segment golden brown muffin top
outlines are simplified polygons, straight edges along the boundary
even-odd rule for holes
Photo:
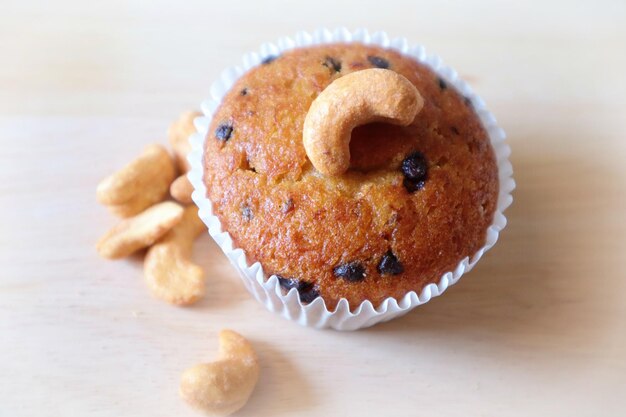
[[[413,289],[418,292],[427,284],[438,281],[442,274],[453,269],[465,256],[471,256],[484,245],[486,230],[492,221],[498,194],[497,166],[488,136],[469,102],[426,66],[393,50],[353,43],[323,45],[289,51],[252,69],[240,78],[226,95],[214,115],[206,138],[204,160],[204,179],[214,211],[236,245],[245,251],[250,262],[259,261],[268,275],[277,274],[285,290],[296,286],[304,303],[321,295],[331,310],[343,296],[353,309],[367,299],[376,306],[387,297],[400,298]],[[411,125],[404,127],[378,123],[358,127],[352,132],[350,169],[341,176],[329,177],[318,173],[308,159],[302,143],[303,123],[311,103],[333,80],[352,72],[375,67],[393,70],[407,78],[424,97],[424,106]]]

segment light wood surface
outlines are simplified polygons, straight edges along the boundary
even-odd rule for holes
[[[626,25],[626,4],[622,1],[427,2],[415,1],[216,2],[206,1],[2,1],[0,19],[0,416],[196,416],[178,397],[178,380],[183,369],[216,354],[218,330],[229,326],[253,340],[263,365],[260,384],[240,416],[623,416],[626,411],[626,144]],[[183,110],[197,107],[222,68],[239,62],[241,55],[264,41],[323,25],[379,28],[422,44],[439,54],[475,87],[508,133],[517,185],[507,227],[495,248],[449,292],[399,320],[354,333],[307,330],[271,314],[250,298],[217,248],[206,235],[196,247],[195,257],[207,270],[209,295],[193,308],[174,308],[150,297],[143,284],[140,257],[112,263],[98,258],[93,244],[116,220],[95,202],[95,183],[138,153],[146,143],[165,140],[166,126]]]

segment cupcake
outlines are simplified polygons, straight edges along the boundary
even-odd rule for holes
[[[332,33],[324,30],[262,47],[262,54],[247,56],[244,67],[228,71],[212,89],[212,99],[203,106],[205,116],[197,120],[198,133],[192,137],[191,171],[189,177],[195,188],[194,199],[210,232],[239,271],[248,289],[270,309],[305,325],[351,330],[396,317],[442,292],[474,264],[486,249],[493,245],[506,221],[501,213],[511,201],[512,179],[502,133],[477,97],[449,70],[443,70],[426,59],[421,48],[409,49],[404,40],[389,41],[384,34],[351,33],[341,29]]]

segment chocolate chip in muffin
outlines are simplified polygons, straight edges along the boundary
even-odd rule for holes
[[[279,57],[275,55],[271,55],[269,56],[268,56],[261,61],[261,64],[266,65],[274,61]]]
[[[313,284],[309,282],[305,282],[301,281],[298,289],[299,297],[302,303],[310,303],[315,299],[320,296],[318,286]]]
[[[243,205],[241,209],[242,217],[245,219],[243,220],[250,221],[254,217],[253,214],[252,209],[246,204],[247,205]]]
[[[248,94],[248,90],[247,88],[243,88],[240,92],[241,97],[242,96],[246,96]]]
[[[337,265],[333,270],[334,275],[338,277],[346,279],[347,281],[354,282],[362,281],[366,276],[365,268],[359,261],[353,261],[348,263]]]
[[[223,123],[218,126],[215,131],[215,135],[217,139],[223,142],[225,142],[229,140],[232,135],[233,129],[233,128],[232,124],[228,123]]]
[[[386,59],[376,56],[371,55],[367,57],[368,61],[374,66],[378,68],[387,69],[389,68],[389,63]]]
[[[341,62],[334,58],[329,56],[327,56],[322,64],[324,66],[330,69],[335,72],[340,72],[342,67]]]
[[[455,135],[459,135],[460,133],[458,129],[458,127],[457,129],[454,125],[453,127],[452,125],[451,130]]]
[[[406,178],[415,181],[422,181],[426,179],[427,175],[427,171],[428,167],[427,162],[424,156],[421,152],[417,151],[410,154],[402,161],[401,169],[405,177]]]
[[[406,178],[403,180],[403,184],[406,190],[410,193],[412,193],[420,190],[424,187],[425,183],[425,181],[416,181]]]
[[[277,278],[280,286],[286,290],[288,291],[292,288],[297,288],[298,286],[299,281],[295,278],[286,278],[280,275],[276,275]]]
[[[404,159],[401,166],[401,169],[405,177],[403,181],[403,185],[410,194],[423,188],[428,174],[428,165],[424,155],[420,152],[413,152]]]
[[[472,106],[472,103],[469,97],[464,97],[463,99],[464,103],[468,106]]]
[[[446,90],[448,86],[447,85],[447,84],[442,78],[438,77],[438,84],[441,90]]]
[[[280,286],[288,292],[290,289],[295,288],[298,292],[301,303],[310,303],[315,299],[320,296],[318,286],[310,282],[302,281],[295,278],[286,278],[280,275],[276,275]]]
[[[396,257],[390,249],[381,259],[377,267],[378,272],[382,275],[397,275],[403,272],[404,270],[402,263]]]

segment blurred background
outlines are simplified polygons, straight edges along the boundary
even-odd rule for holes
[[[243,53],[257,48],[260,43],[323,26],[385,30],[392,36],[403,36],[434,51],[466,77],[491,105],[523,110],[527,117],[539,118],[548,117],[545,108],[562,105],[610,106],[609,98],[624,95],[624,83],[616,83],[624,64],[624,37],[625,5],[623,1],[553,1],[504,3],[500,1],[336,1],[320,0],[312,2],[265,1],[151,1],[115,0],[96,2],[62,0],[37,2],[4,0],[1,18],[0,46],[4,64],[1,73],[0,109],[3,115],[38,114],[53,116],[75,113],[127,117],[168,117],[180,110],[195,106],[207,93],[208,86],[224,67],[239,63]],[[527,120],[515,117],[503,123],[522,123]],[[578,111],[578,117],[585,117],[583,111]],[[515,113],[499,111],[506,116]]]
[[[178,376],[188,365],[212,358],[218,329],[230,326],[254,340],[264,366],[260,386],[240,416],[315,415],[564,416],[623,416],[626,405],[626,275],[622,267],[626,246],[626,81],[626,4],[623,0],[575,1],[317,1],[303,2],[273,1],[1,0],[0,13],[0,417],[27,416],[193,415],[177,397]],[[381,30],[423,45],[457,70],[486,102],[508,135],[517,186],[501,240],[472,273],[444,295],[399,320],[353,334],[313,331],[272,316],[247,295],[218,249],[205,236],[194,254],[211,279],[208,299],[191,309],[175,309],[149,297],[142,284],[140,261],[104,262],[95,255],[94,241],[116,221],[95,202],[95,186],[100,179],[133,158],[149,142],[165,143],[167,126],[181,111],[198,108],[218,74],[264,42],[324,26]]]

